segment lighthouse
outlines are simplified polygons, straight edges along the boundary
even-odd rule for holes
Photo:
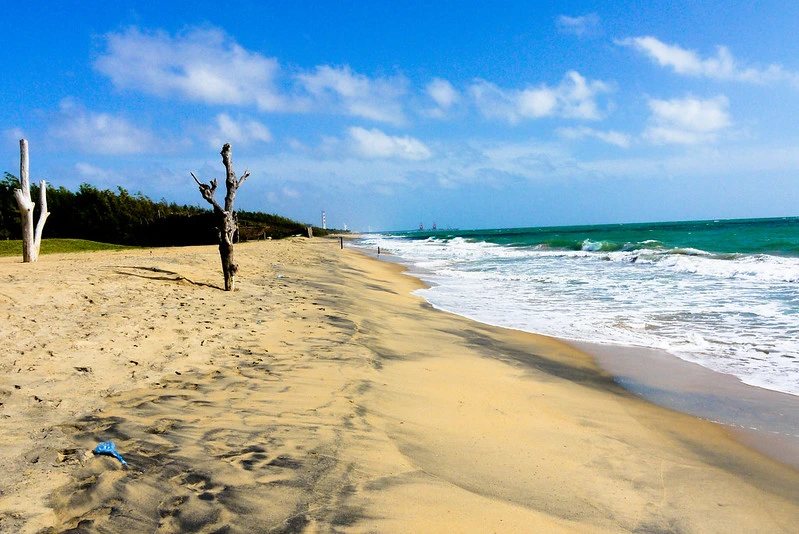
[[[321,212],[322,225],[322,229],[326,229],[326,212],[324,211]]]

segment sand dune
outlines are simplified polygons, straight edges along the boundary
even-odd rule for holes
[[[799,515],[799,473],[741,446],[715,425],[647,404],[619,387],[586,356],[552,339],[485,326],[435,310],[410,293],[420,282],[402,274],[396,265],[377,262],[326,238],[238,244],[239,292],[221,292],[221,274],[215,246],[42,257],[38,264],[22,265],[17,258],[0,258],[0,302],[3,306],[0,361],[0,532],[251,532],[793,532]],[[104,440],[113,440],[130,467],[90,451]]]

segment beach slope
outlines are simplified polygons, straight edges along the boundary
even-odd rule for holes
[[[737,443],[722,427],[649,404],[621,388],[586,355],[553,339],[483,325],[434,309],[411,293],[420,283],[393,264],[380,262],[324,238],[238,244],[239,292],[224,293],[215,246],[42,257],[37,264],[21,264],[17,258],[0,258],[0,298],[4,323],[0,335],[0,532],[389,532],[793,532],[799,516],[799,473]],[[98,443],[112,439],[129,465],[90,453]]]

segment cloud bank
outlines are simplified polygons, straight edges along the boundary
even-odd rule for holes
[[[306,72],[285,72],[276,58],[245,50],[223,31],[215,28],[192,28],[174,36],[161,32],[143,32],[134,27],[117,33],[110,33],[105,36],[105,48],[94,64],[95,69],[108,77],[117,88],[134,90],[161,97],[176,96],[185,100],[214,105],[251,106],[263,112],[317,112],[350,115],[375,121],[402,124],[406,120],[401,99],[407,91],[407,81],[401,76],[390,78],[372,78],[352,71],[350,67],[318,66]]]
[[[422,100],[411,94],[409,81],[401,74],[388,77],[372,77],[356,72],[349,66],[318,65],[305,70],[285,71],[277,59],[244,49],[223,31],[215,28],[191,28],[173,36],[161,31],[147,32],[132,27],[105,35],[105,46],[94,64],[95,69],[108,77],[116,87],[165,98],[173,97],[209,105],[247,107],[270,113],[323,113],[347,116],[397,126],[409,124],[413,116],[449,119],[457,108],[463,108],[464,98],[485,117],[515,124],[524,120],[552,117],[597,121],[605,116],[596,101],[599,95],[612,92],[610,84],[596,80],[589,80],[575,71],[568,71],[558,85],[541,84],[520,90],[503,88],[489,81],[476,79],[462,93],[449,81],[435,76],[422,90]],[[593,18],[589,16],[576,19],[562,18],[574,30],[577,24],[590,25]]]

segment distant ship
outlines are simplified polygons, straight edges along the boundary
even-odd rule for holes
[[[439,230],[436,222],[433,222],[432,227],[429,231],[433,232],[442,231],[457,231],[458,229],[459,228],[454,228],[447,226],[446,228]],[[423,223],[420,223],[418,231],[422,232],[426,231]]]

